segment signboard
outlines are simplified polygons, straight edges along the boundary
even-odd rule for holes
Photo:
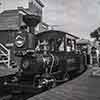
[[[43,32],[43,31],[47,31],[48,29],[48,25],[41,23],[39,23],[35,29],[36,33]]]

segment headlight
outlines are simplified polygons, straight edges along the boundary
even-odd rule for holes
[[[23,46],[25,42],[25,38],[19,35],[16,37],[15,43],[17,47],[22,47]]]

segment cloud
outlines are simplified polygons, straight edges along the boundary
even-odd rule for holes
[[[65,31],[70,32],[77,35],[81,37],[88,38],[89,38],[89,35],[91,31],[92,31],[99,26],[100,16],[99,18],[100,14],[100,1],[98,0],[50,0],[46,1],[46,7],[44,9],[44,15],[43,17],[45,21],[51,24],[64,24],[65,26],[58,27],[57,29],[61,29]]]
[[[59,25],[63,25],[59,27],[55,27],[58,29],[60,29],[67,32],[70,32],[77,35],[81,37],[88,38],[89,38],[89,36],[90,32],[91,32],[98,27],[99,27],[100,19],[100,0],[41,0],[45,5],[43,13],[43,19],[45,22],[50,24],[51,26],[52,24]],[[2,2],[1,10],[8,9],[14,9],[18,7],[16,6],[22,5],[23,7],[27,7],[28,5],[28,1],[30,0],[1,0]]]

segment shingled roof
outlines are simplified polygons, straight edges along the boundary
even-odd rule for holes
[[[3,11],[0,15],[0,30],[15,30],[19,29],[19,25],[18,27],[19,23],[19,20],[18,9],[14,9],[16,10],[7,10]],[[28,10],[27,8],[26,10]]]
[[[18,27],[18,10],[6,10],[0,14],[0,30],[16,30]]]
[[[37,3],[32,2],[34,1],[29,2],[29,7],[26,9],[25,9],[21,7],[20,6],[20,10],[19,8],[14,10],[6,10],[1,13],[0,14],[0,31],[3,30],[15,30],[19,29],[21,23],[22,26],[24,22],[24,24],[27,23],[23,20],[22,19],[22,17],[19,17],[19,11],[21,11],[25,13],[26,15],[30,15],[29,16],[25,16],[26,19],[28,20],[32,20],[32,18],[34,22],[35,20],[35,19],[39,21],[41,20],[42,13],[42,9],[40,9],[44,7],[44,6],[42,2],[40,1],[42,0],[33,0]],[[41,7],[39,10],[38,6],[35,5],[40,5]],[[22,21],[20,21],[21,19]],[[29,18],[26,18],[27,17]]]

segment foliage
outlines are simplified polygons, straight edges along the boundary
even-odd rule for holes
[[[96,30],[90,33],[91,38],[99,38],[100,36],[100,28],[97,28]]]

